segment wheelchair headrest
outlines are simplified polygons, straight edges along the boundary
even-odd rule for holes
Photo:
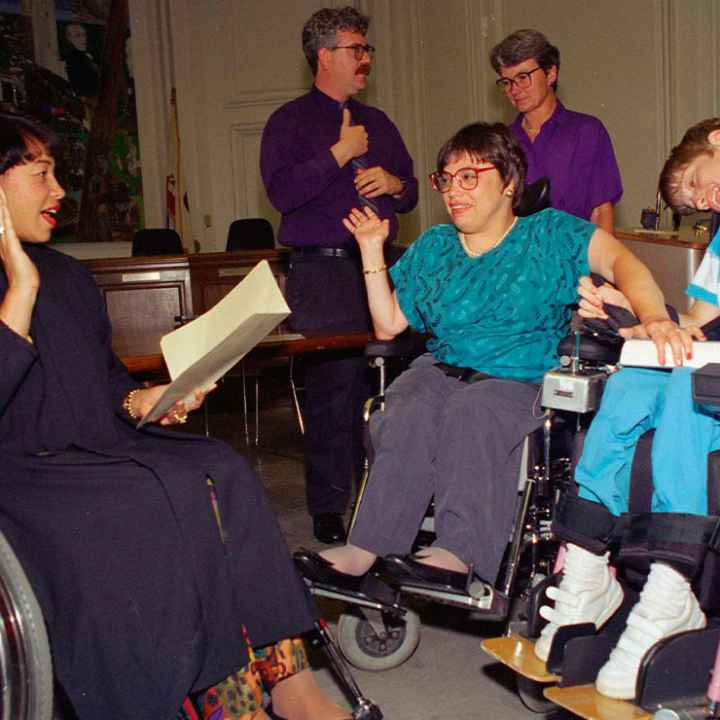
[[[519,204],[515,210],[515,214],[520,217],[525,217],[536,213],[550,207],[550,181],[548,177],[544,177],[539,179],[530,185],[526,186]]]

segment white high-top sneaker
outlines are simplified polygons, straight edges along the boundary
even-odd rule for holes
[[[543,661],[547,660],[554,636],[560,626],[591,622],[599,628],[610,618],[621,605],[623,597],[622,588],[610,570],[608,563],[608,554],[596,555],[576,545],[568,543],[563,572],[563,576],[559,586],[547,588],[547,597],[555,601],[554,607],[542,606],[539,614],[548,621],[534,647],[535,655]]]
[[[655,562],[651,567],[650,573],[638,601],[629,615],[626,627],[607,661],[598,674],[596,684],[597,691],[609,697],[620,699],[631,699],[635,697],[636,683],[641,661],[646,652],[659,640],[686,630],[700,629],[706,626],[706,620],[688,581],[670,566]]]

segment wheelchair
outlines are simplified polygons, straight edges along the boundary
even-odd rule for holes
[[[546,588],[557,581],[557,576],[552,576],[531,591],[529,617],[523,633],[510,631],[504,636],[483,641],[482,646],[487,653],[515,671],[520,681],[519,686],[531,691],[532,703],[525,703],[532,709],[545,713],[554,704],[590,720],[609,718],[654,718],[658,720],[684,720],[720,717],[720,518],[720,450],[708,454],[708,526],[714,526],[704,561],[693,584],[709,623],[701,630],[686,631],[664,638],[651,647],[641,662],[634,702],[610,699],[597,693],[592,683],[624,628],[626,619],[644,581],[647,570],[640,556],[618,565],[618,578],[624,586],[627,600],[614,616],[597,632],[592,623],[564,627],[557,632],[546,664],[537,659],[533,652],[533,642],[539,635],[543,623],[538,614]],[[651,432],[643,436],[637,446],[632,468],[630,513],[649,513],[652,488],[650,457],[652,436]],[[693,378],[693,400],[720,413],[720,364],[711,364],[695,370]],[[703,328],[709,338],[716,332],[720,323],[716,321]]]
[[[53,716],[53,676],[50,650],[43,617],[29,582],[13,550],[4,536],[0,533],[0,720],[50,720]]]
[[[467,610],[473,619],[505,623],[515,630],[527,624],[531,590],[551,575],[558,546],[550,530],[554,507],[572,484],[573,439],[587,427],[590,412],[598,406],[604,381],[617,359],[619,346],[578,335],[565,339],[559,348],[565,367],[551,373],[546,381],[543,425],[527,437],[524,444],[512,532],[499,573],[494,582],[479,580],[470,569],[464,592],[400,583],[384,575],[381,562],[366,577],[361,591],[356,592],[305,579],[310,591],[317,596],[343,601],[348,608],[339,618],[337,636],[340,649],[351,664],[363,670],[380,671],[400,666],[411,656],[420,642],[421,626],[419,615],[407,605],[407,600],[432,602]],[[366,423],[372,412],[383,409],[388,366],[399,356],[407,358],[418,354],[417,340],[412,335],[387,342],[373,342],[365,349],[372,365],[380,369],[379,393],[367,401],[364,410]],[[369,467],[368,459],[351,523],[352,527],[360,505]],[[432,531],[432,518],[426,518],[418,540]]]

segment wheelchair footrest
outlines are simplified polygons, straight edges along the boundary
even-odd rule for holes
[[[401,617],[405,615],[406,611],[399,603],[399,592],[389,586],[374,575],[369,574],[365,579],[359,591],[355,591],[319,582],[314,582],[304,578],[305,583],[311,593],[315,596],[344,601],[352,605],[386,612]]]
[[[502,620],[506,618],[508,607],[508,598],[487,584],[481,581],[473,582],[469,592],[464,592],[449,586],[419,581],[404,581],[397,586],[399,591],[404,594],[470,610],[487,620]]]
[[[705,697],[711,670],[714,664],[720,638],[720,626],[714,624],[704,629],[684,632],[664,639],[652,647],[643,659],[638,680],[639,693],[638,702],[642,707],[655,709],[660,706],[692,705]]]
[[[540,683],[554,683],[558,681],[559,677],[547,671],[545,663],[534,655],[534,642],[521,636],[513,635],[482,640],[481,646],[484,651],[519,674],[527,678]]]
[[[543,692],[545,697],[565,709],[586,720],[652,720],[652,715],[630,702],[608,698],[598,693],[593,684],[565,687],[554,686],[546,688]]]

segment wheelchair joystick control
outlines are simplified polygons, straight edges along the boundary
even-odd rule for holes
[[[576,330],[574,334],[574,348],[571,356],[563,355],[561,359],[561,367],[546,373],[543,383],[541,404],[545,408],[570,411],[582,414],[595,410],[599,405],[607,374],[602,371],[585,369],[580,357],[581,333]]]

